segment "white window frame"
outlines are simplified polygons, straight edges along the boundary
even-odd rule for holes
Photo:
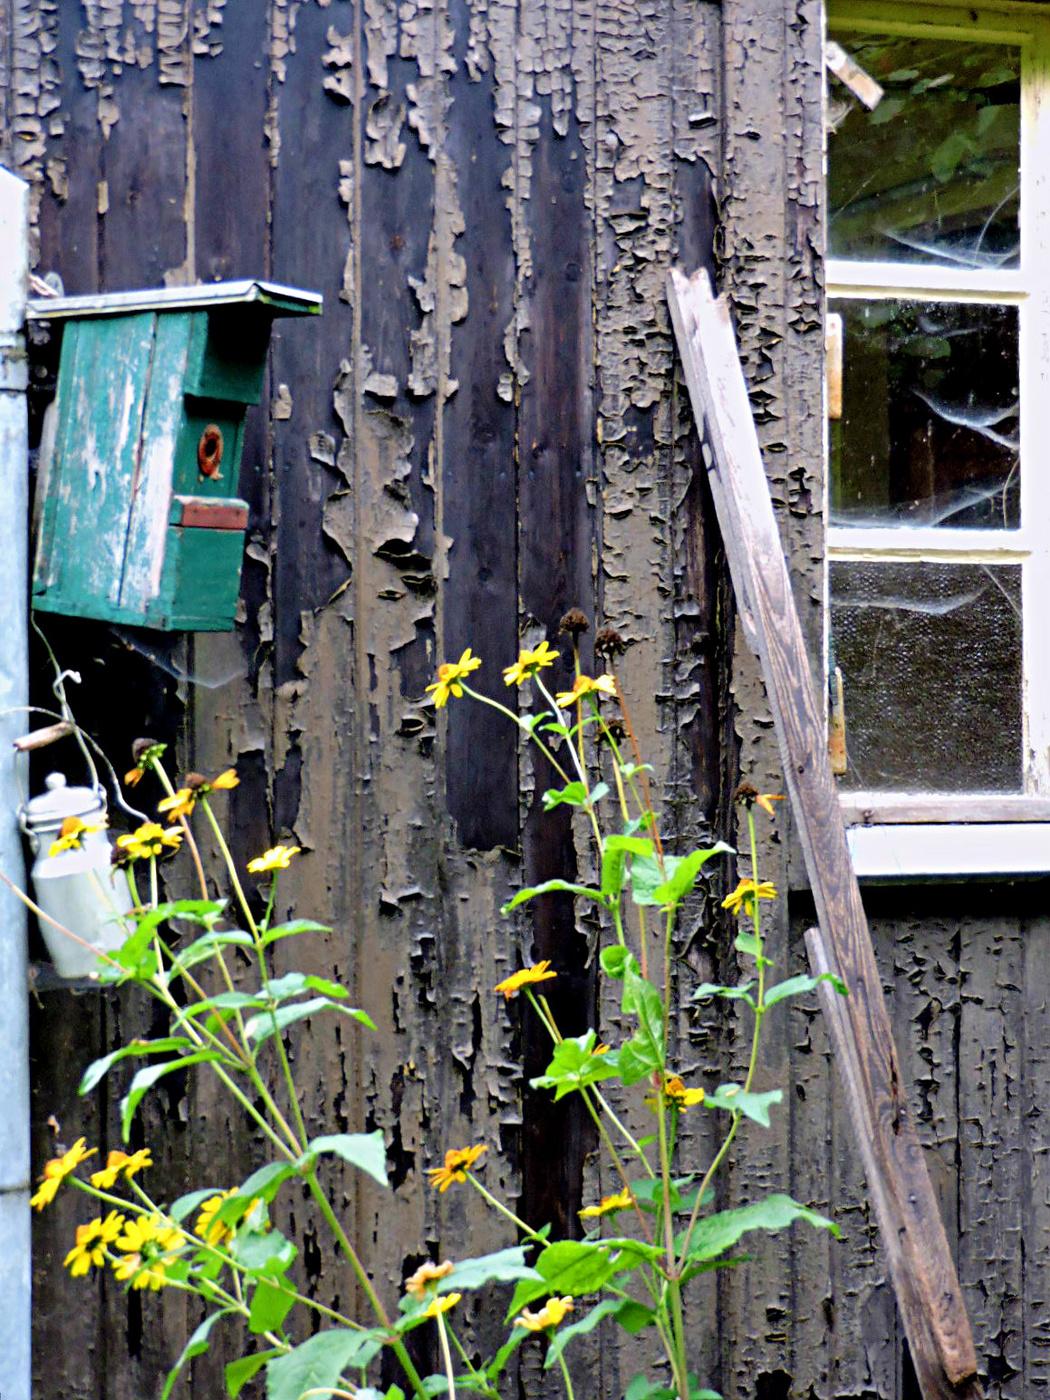
[[[826,259],[827,298],[933,300],[1018,306],[1019,324],[1021,526],[1014,531],[932,527],[827,527],[826,562],[911,560],[1021,565],[1022,579],[1023,790],[1019,795],[929,794],[918,792],[844,792],[842,802],[857,874],[868,877],[1043,873],[1050,870],[1050,587],[1050,6],[1015,3],[970,6],[947,0],[913,4],[906,0],[828,0],[826,30],[995,42],[1019,46],[1021,61],[1020,163],[1020,266],[1009,270],[967,269],[916,263]]]

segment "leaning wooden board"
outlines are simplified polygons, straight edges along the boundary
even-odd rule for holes
[[[808,940],[815,970],[835,972],[850,986],[850,997],[824,1001],[898,1303],[924,1397],[980,1397],[972,1332],[900,1073],[882,988],[828,758],[823,716],[814,689],[726,300],[714,296],[705,271],[688,278],[673,270],[667,282],[670,309],[745,633],[760,660],[780,745],[786,784],[803,849],[822,936]]]

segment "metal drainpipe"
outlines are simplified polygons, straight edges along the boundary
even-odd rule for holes
[[[12,708],[26,705],[28,684],[28,433],[26,400],[27,370],[23,335],[28,275],[28,185],[0,167],[0,597],[3,614],[0,623],[0,871],[24,888],[24,864],[16,814],[20,802],[13,741],[25,726],[25,715],[11,714]],[[0,884],[0,1397],[4,1400],[31,1400],[31,1275],[28,994],[25,908],[7,888]]]

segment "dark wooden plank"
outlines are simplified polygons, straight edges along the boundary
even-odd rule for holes
[[[869,934],[828,763],[824,727],[813,689],[787,568],[755,432],[726,302],[714,299],[706,272],[688,280],[673,270],[667,288],[679,347],[697,421],[704,423],[704,452],[742,616],[761,660],[784,761],[785,776],[831,966],[849,982],[851,995],[832,1004],[825,998],[843,1068],[850,1081],[857,1129],[870,1153],[868,1177],[917,1372],[926,1396],[949,1394],[955,1386],[976,1394],[976,1357],[956,1275],[903,1086]]]

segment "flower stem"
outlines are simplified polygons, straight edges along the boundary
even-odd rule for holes
[[[563,1376],[566,1389],[566,1400],[574,1400],[574,1396],[573,1389],[568,1369],[564,1357],[564,1351],[559,1356],[560,1365]]]
[[[442,1312],[438,1311],[435,1318],[437,1325],[447,1380],[450,1400],[456,1400],[454,1370]]]
[[[534,1231],[523,1221],[484,1187],[480,1181],[469,1170],[465,1173],[467,1178],[487,1203],[495,1209],[507,1219],[528,1238],[543,1242],[543,1238]]]

